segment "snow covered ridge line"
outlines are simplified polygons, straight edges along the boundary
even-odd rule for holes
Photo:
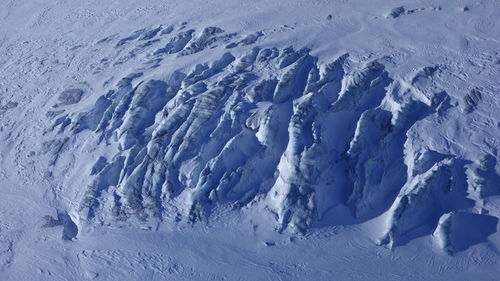
[[[118,220],[176,217],[194,222],[208,215],[217,206],[266,208],[276,215],[278,229],[303,232],[313,227],[330,210],[342,204],[350,205],[358,223],[389,213],[386,235],[381,240],[382,244],[399,245],[421,235],[431,234],[435,230],[445,249],[453,249],[454,238],[447,224],[460,225],[466,215],[452,215],[457,211],[470,212],[477,203],[468,195],[477,194],[479,199],[498,194],[495,156],[486,154],[481,162],[435,151],[423,146],[413,146],[413,137],[420,135],[414,125],[432,116],[445,119],[449,111],[459,110],[463,114],[472,114],[481,101],[480,89],[476,89],[457,104],[439,85],[440,66],[425,67],[413,73],[405,80],[394,80],[384,65],[385,58],[368,61],[362,69],[348,72],[349,54],[344,54],[328,64],[318,64],[318,58],[311,55],[308,49],[254,47],[245,55],[237,57],[231,53],[239,47],[255,44],[262,32],[226,46],[219,59],[209,63],[195,65],[189,73],[169,70],[170,78],[166,80],[141,79],[146,73],[135,72],[121,79],[112,90],[98,98],[93,107],[84,112],[71,112],[71,105],[80,102],[83,93],[77,89],[63,91],[57,105],[67,109],[51,111],[49,118],[58,117],[48,132],[55,138],[45,146],[45,152],[52,154],[50,165],[56,165],[58,156],[70,138],[77,140],[83,131],[91,131],[99,136],[100,144],[116,147],[118,152],[112,158],[101,156],[88,172],[89,184],[78,209],[81,220],[91,223]],[[209,27],[196,37],[194,30],[181,30],[163,47],[153,52],[154,63],[208,50],[215,41],[228,42],[236,36],[216,27]],[[139,31],[117,42],[115,47],[119,48],[133,40],[139,45],[160,35],[173,33],[173,27]],[[474,214],[488,222],[490,228],[498,222],[497,218],[481,214]],[[178,214],[171,215],[173,204]]]

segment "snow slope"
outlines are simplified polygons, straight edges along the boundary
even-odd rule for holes
[[[0,191],[0,276],[2,280],[193,280],[348,280],[500,280],[498,219],[500,215],[499,139],[500,37],[498,1],[370,1],[206,1],[63,1],[33,0],[0,2]]]

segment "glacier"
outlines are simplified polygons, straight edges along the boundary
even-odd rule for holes
[[[465,271],[470,278],[494,281],[498,274],[500,199],[498,84],[500,73],[495,13],[500,9],[494,0],[479,4],[439,2],[432,5],[386,1],[368,4],[357,1],[299,1],[293,4],[282,1],[188,3],[150,0],[143,4],[131,2],[101,4],[91,0],[80,3],[48,4],[46,9],[34,2],[2,4],[1,20],[9,29],[0,31],[0,140],[0,186],[2,190],[0,226],[0,276],[2,280],[141,280],[148,277],[154,280],[307,280],[311,275],[320,280],[419,280],[461,280]],[[26,23],[26,11],[37,11]],[[255,271],[242,277],[238,269]],[[394,270],[390,277],[381,272]]]

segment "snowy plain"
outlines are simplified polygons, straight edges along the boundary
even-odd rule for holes
[[[402,1],[320,0],[192,1],[2,0],[0,8],[0,280],[500,280],[499,244],[500,190],[498,151],[500,144],[500,1]]]

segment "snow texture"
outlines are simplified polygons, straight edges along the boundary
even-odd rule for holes
[[[0,53],[0,280],[437,280],[497,280],[499,271],[500,166],[497,158],[500,145],[498,24],[500,7],[497,1],[416,3],[405,1],[265,1],[190,1],[85,1],[54,3],[47,1],[4,1],[0,8]]]

